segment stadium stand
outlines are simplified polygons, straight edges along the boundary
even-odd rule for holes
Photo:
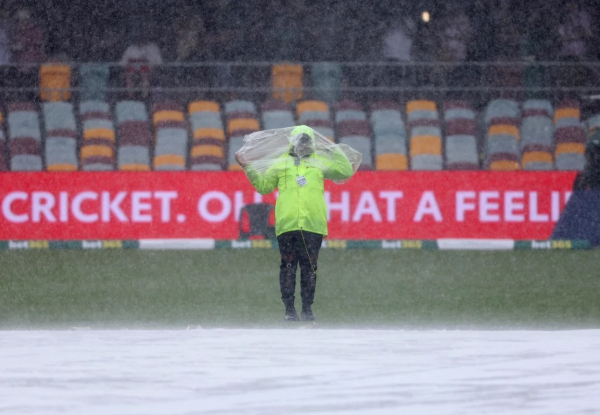
[[[85,101],[80,104],[79,112],[82,122],[83,139],[81,146],[80,155],[82,170],[91,171],[99,171],[114,170],[116,145],[115,130],[110,108],[108,103],[103,101]]]
[[[585,163],[585,155],[586,132],[580,120],[580,103],[572,100],[564,100],[556,109],[554,116],[555,165],[557,170],[582,170]]]
[[[181,101],[156,99],[145,101],[117,100],[112,111],[109,102],[101,100],[79,100],[78,111],[73,111],[77,101],[46,100],[40,103],[17,102],[7,105],[5,151],[0,150],[0,168],[16,171],[29,170],[68,171],[79,170],[240,170],[233,155],[243,144],[243,136],[262,129],[283,128],[301,124],[309,125],[330,140],[351,145],[363,154],[363,169],[386,170],[554,170],[581,170],[585,163],[586,131],[600,127],[600,115],[594,114],[583,123],[579,101],[563,100],[555,108],[550,100],[536,98],[521,101],[503,98],[490,100],[479,113],[466,101],[410,100],[403,107],[396,101],[361,102],[347,99],[333,102],[309,99],[292,104],[270,98],[265,101],[233,100],[223,102],[203,100],[188,102],[186,111]],[[86,96],[101,96],[104,89],[91,87]],[[147,102],[152,104],[151,120],[147,111]]]
[[[469,103],[462,101],[451,101],[443,103],[445,130],[445,150],[446,168],[450,170],[475,170],[479,169],[479,159],[477,147],[477,129],[475,112],[470,107]]]
[[[11,171],[43,171],[43,166],[41,148],[41,133],[38,114],[35,104],[30,103],[12,103],[8,105],[8,114],[10,162]]]
[[[439,118],[436,103],[432,101],[424,100],[413,100],[406,103],[407,118],[410,131],[410,162],[412,170],[443,170],[442,147],[442,137]]]
[[[182,105],[176,102],[163,102],[154,104],[153,113],[153,123],[155,135],[155,141],[153,165],[155,170],[186,170],[186,156],[188,152],[188,130]]]
[[[221,108],[218,102],[212,101],[194,101],[189,104],[188,111],[193,138],[190,156],[190,165],[192,170],[221,170],[225,168],[226,164],[226,146],[225,133],[223,123],[221,116]]]
[[[148,120],[148,116],[145,104],[140,101],[121,101],[116,104],[116,113],[119,143],[117,154],[117,165],[119,170],[132,171],[145,171],[150,170],[150,145],[152,134]]]
[[[497,99],[491,101],[485,109],[485,120],[487,128],[486,141],[486,165],[489,170],[520,170],[520,151],[518,146],[519,138],[520,110],[517,102],[510,99]]]
[[[282,101],[286,103],[290,103],[302,99],[303,95],[303,68],[301,65],[281,64],[272,65],[272,95],[273,99]]]
[[[374,136],[375,158],[375,168],[378,170],[408,170],[406,127],[402,119],[399,105],[393,102],[387,101],[381,101],[371,104],[370,122]]]
[[[43,104],[43,112],[45,131],[45,151],[46,169],[49,171],[78,171],[77,142],[78,137],[74,112],[72,104],[67,102],[48,102]]]

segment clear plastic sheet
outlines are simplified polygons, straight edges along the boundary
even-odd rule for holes
[[[236,154],[236,158],[244,164],[250,165],[261,174],[265,174],[267,170],[286,155],[299,157],[306,163],[322,170],[327,168],[323,161],[332,160],[335,152],[340,152],[344,154],[352,166],[353,172],[356,172],[362,160],[362,154],[345,144],[336,144],[310,127],[299,126],[285,128],[259,131],[245,136],[243,147]],[[334,180],[335,183],[341,184],[347,182],[350,178],[342,180]]]

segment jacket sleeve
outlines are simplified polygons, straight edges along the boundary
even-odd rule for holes
[[[351,164],[345,154],[339,148],[335,148],[333,152],[333,157],[325,161],[326,168],[324,172],[324,178],[332,180],[341,180],[349,178],[353,175],[354,172]]]
[[[250,165],[245,168],[246,175],[254,187],[260,194],[265,195],[272,193],[277,187],[278,183],[278,177],[275,169],[270,169],[264,174],[259,173],[256,169]]]

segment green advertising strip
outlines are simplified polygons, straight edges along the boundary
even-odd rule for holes
[[[436,240],[337,240],[333,239],[323,241],[322,248],[327,249],[438,249]],[[278,249],[278,244],[276,239],[271,240],[215,240],[215,249]]]
[[[518,240],[514,242],[514,249],[539,250],[562,249],[562,250],[583,249],[590,249],[591,245],[589,241],[585,240],[542,240],[538,241],[534,240]]]
[[[0,250],[41,249],[67,249],[71,250],[92,249],[139,249],[139,241],[135,240],[76,240],[58,241],[38,240],[12,241],[0,241]]]
[[[140,249],[140,241],[136,240],[79,240],[59,241],[37,240],[11,240],[9,241],[0,241],[0,250],[64,249],[75,250]],[[364,249],[405,250],[409,249],[418,250],[424,249],[429,250],[439,250],[437,240],[332,240],[323,240],[322,249]],[[591,248],[590,242],[585,240],[515,240],[513,250],[578,250]],[[278,249],[277,239],[269,240],[215,240],[215,249]]]

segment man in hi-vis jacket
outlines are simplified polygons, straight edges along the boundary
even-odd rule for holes
[[[285,306],[285,319],[289,321],[298,321],[299,317],[294,306],[297,264],[300,263],[301,277],[300,284],[301,288],[302,306],[301,319],[307,321],[315,320],[311,308],[315,295],[318,255],[323,237],[327,236],[327,211],[324,194],[324,179],[341,180],[350,178],[354,173],[353,168],[344,152],[334,146],[329,157],[315,153],[315,134],[312,128],[305,126],[296,126],[289,135],[289,151],[277,158],[264,174],[260,173],[240,156],[236,154],[236,159],[243,168],[251,183],[260,194],[269,194],[277,188],[279,193],[275,209],[275,227],[281,256],[280,275],[280,284],[282,299]]]

